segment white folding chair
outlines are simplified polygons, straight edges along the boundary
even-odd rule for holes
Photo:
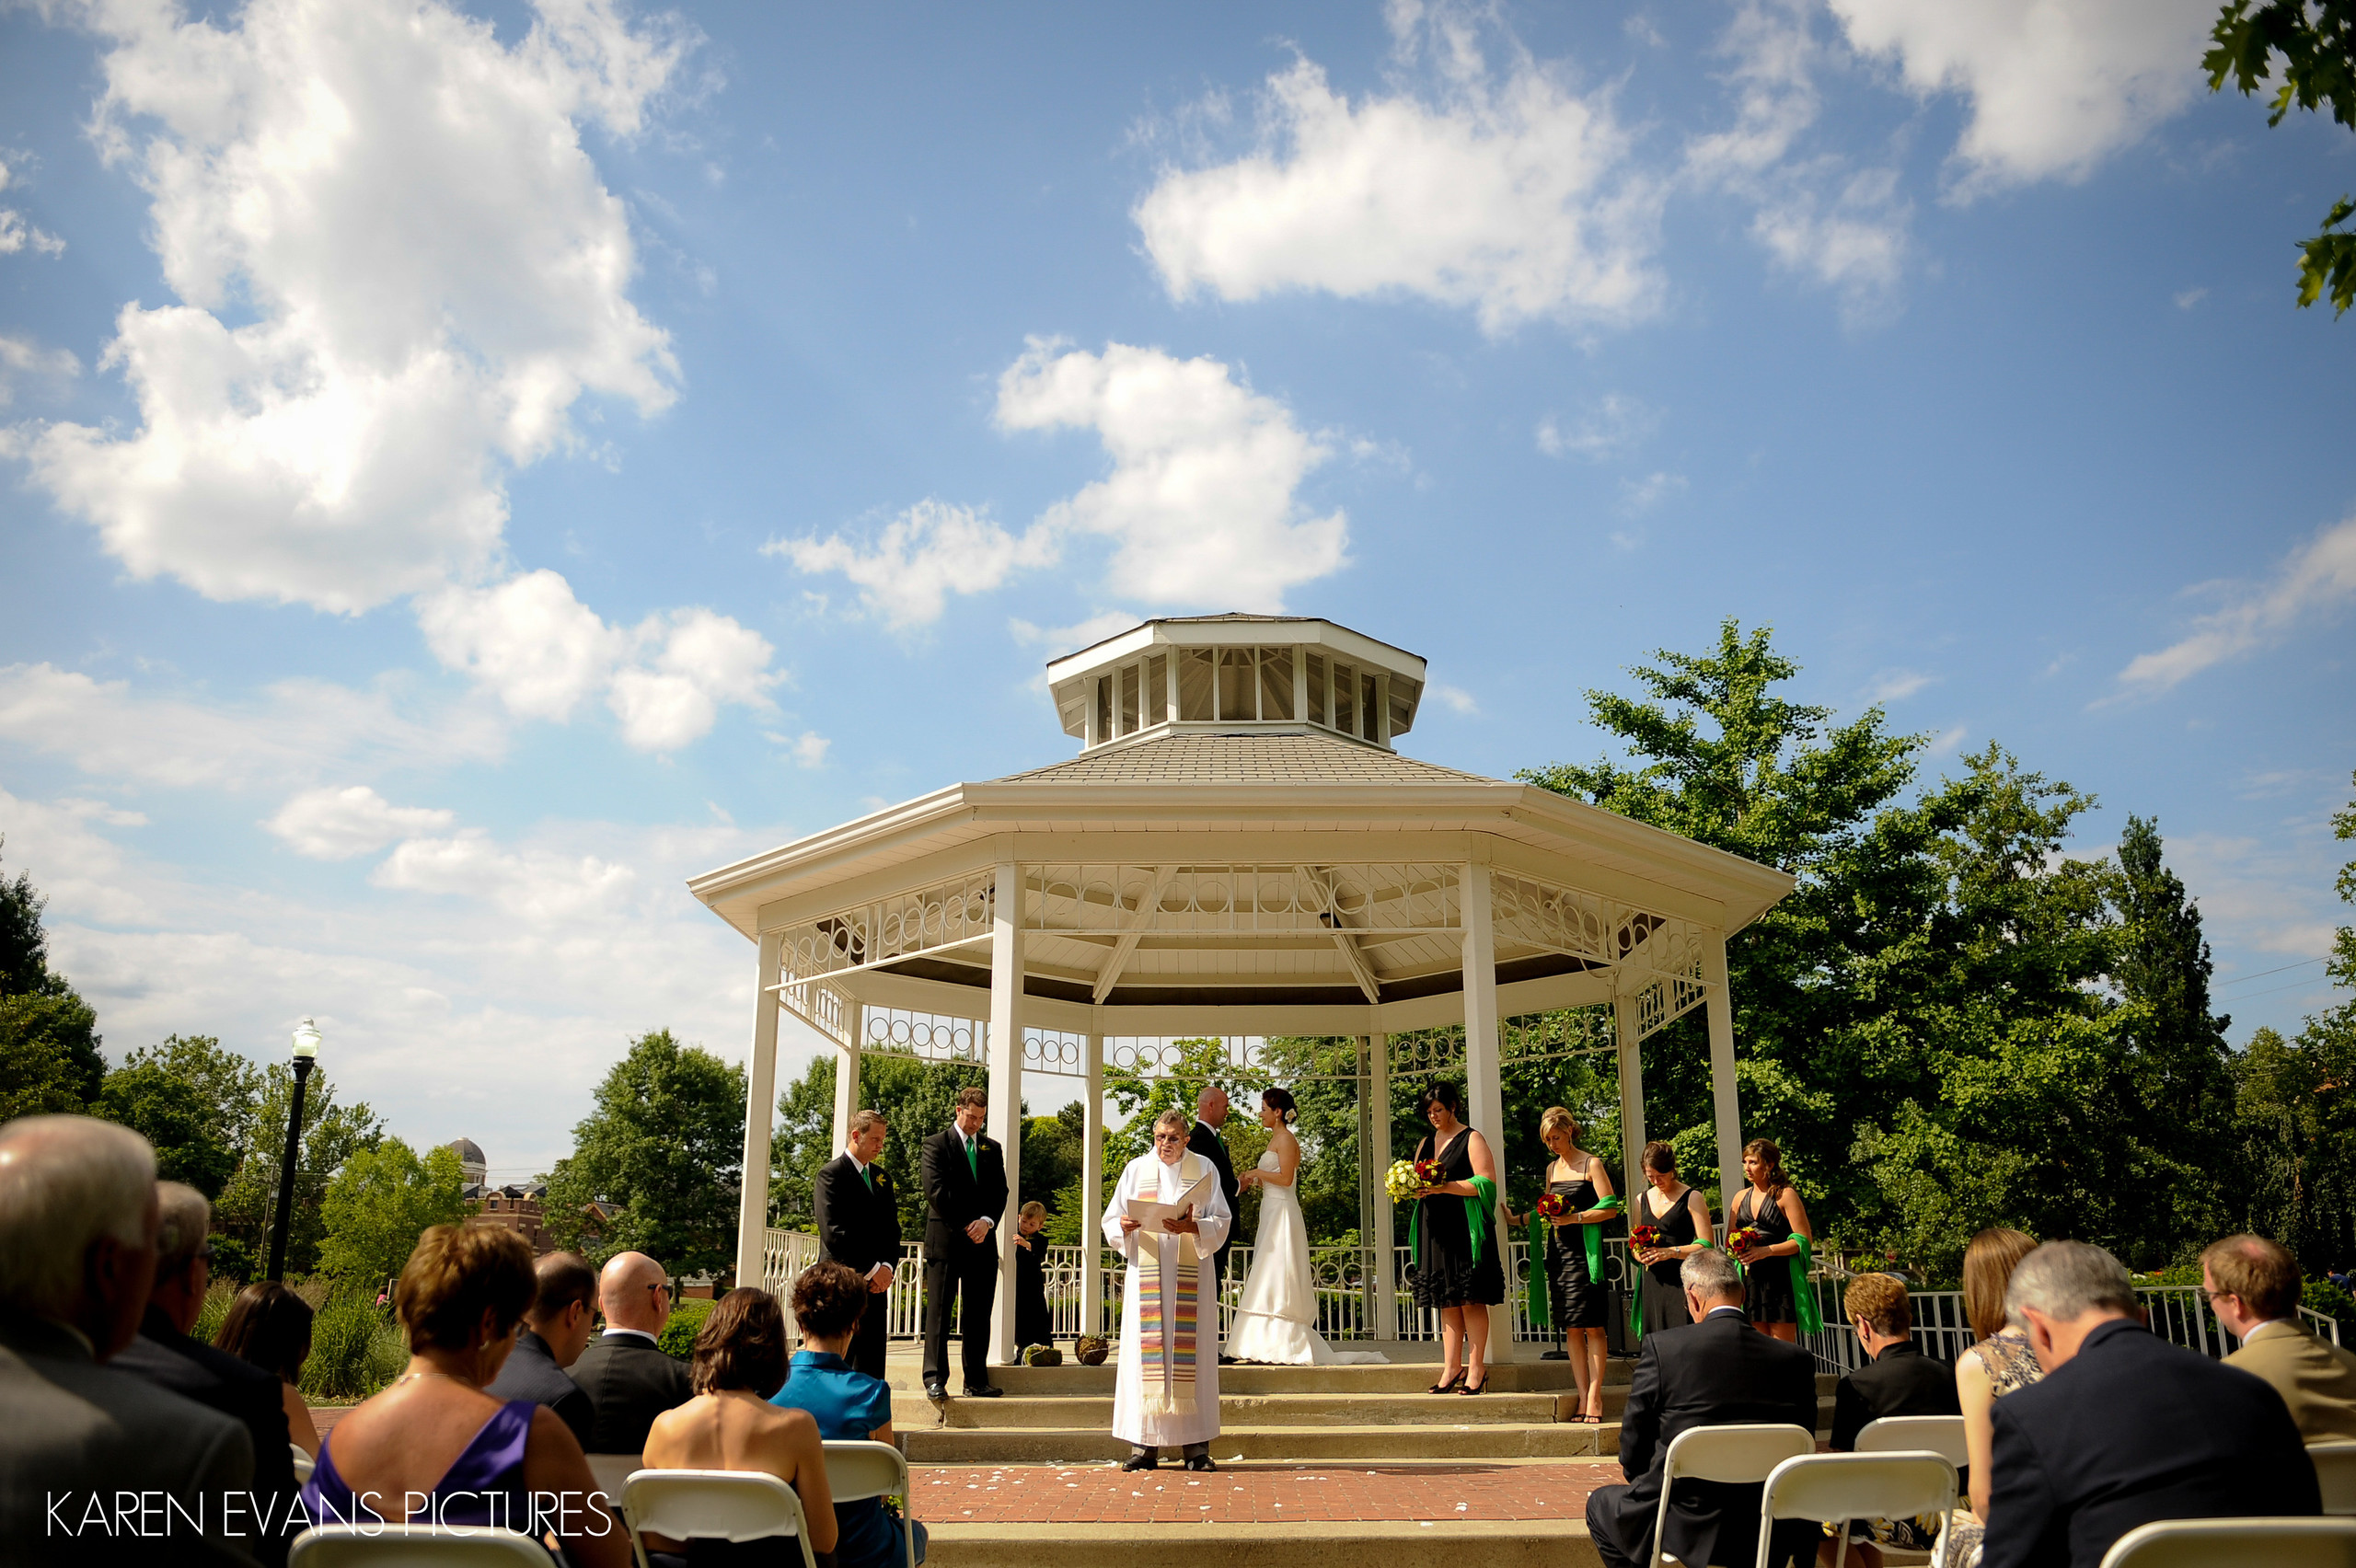
[[[1857,1518],[1900,1518],[1951,1510],[1956,1504],[1957,1469],[1941,1453],[1921,1452],[1807,1454],[1779,1463],[1765,1481],[1755,1568],[1767,1568],[1773,1524],[1781,1519],[1805,1519],[1841,1524],[1835,1568],[1845,1565],[1847,1521]]]
[[[905,1510],[913,1506],[908,1466],[904,1454],[894,1445],[872,1441],[828,1440],[822,1444],[831,1498],[837,1504],[893,1495],[902,1497]],[[902,1525],[907,1568],[916,1568],[915,1532],[909,1526],[910,1514],[904,1512]]]
[[[294,1474],[298,1483],[308,1482],[316,1470],[316,1460],[300,1445],[290,1442]]]
[[[2305,1449],[2316,1469],[2322,1497],[2322,1509],[2326,1516],[2356,1516],[2356,1441],[2338,1440],[2308,1444]]]
[[[1969,1453],[1963,1416],[1906,1416],[1879,1418],[1867,1423],[1858,1433],[1854,1452],[1929,1451],[1945,1456],[1959,1473],[1969,1466]],[[1934,1542],[1933,1562],[1944,1562],[1946,1536],[1953,1525],[1953,1509],[1942,1516],[1938,1537]]]
[[[2323,1517],[2252,1517],[2156,1522],[2137,1528],[2117,1540],[2103,1558],[2101,1568],[2356,1568],[2356,1519]]]
[[[644,1537],[650,1533],[682,1541],[699,1537],[740,1541],[790,1534],[799,1547],[803,1568],[816,1568],[800,1498],[787,1483],[765,1472],[676,1470],[641,1470],[630,1474],[624,1485],[622,1505],[638,1568],[650,1568]]]
[[[1663,1463],[1664,1477],[1653,1533],[1648,1568],[1662,1568],[1663,1532],[1674,1485],[1679,1480],[1698,1480],[1739,1484],[1763,1482],[1779,1463],[1796,1456],[1814,1453],[1814,1434],[1792,1424],[1746,1424],[1691,1429],[1671,1441]]]
[[[491,1528],[341,1524],[312,1527],[295,1539],[289,1549],[288,1568],[549,1568],[549,1552],[529,1536]]]

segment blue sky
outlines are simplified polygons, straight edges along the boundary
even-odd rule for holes
[[[994,777],[1065,755],[1039,676],[1045,659],[1144,615],[1258,607],[1324,615],[1425,654],[1438,686],[1403,750],[1495,775],[1600,752],[1582,698],[1657,648],[1700,649],[1723,617],[1773,625],[1809,698],[1934,736],[1931,770],[1991,740],[2100,797],[2087,847],[2153,814],[2207,917],[2236,1040],[2333,1001],[2317,963],[2339,919],[2328,814],[2350,797],[2356,492],[2344,391],[2356,326],[2292,308],[2292,244],[2356,179],[2356,136],[2202,87],[2206,4],[1890,0],[1715,6],[965,8],[249,4],[187,16],[159,4],[98,0],[0,16],[0,834],[50,895],[55,961],[97,1005],[112,1052],[182,1031],[272,1055],[297,1017],[319,1017],[332,1078],[415,1141],[473,1136],[503,1173],[546,1169],[629,1035],[664,1024],[735,1057],[750,1024],[750,951],[687,897],[685,876],[954,779]]]

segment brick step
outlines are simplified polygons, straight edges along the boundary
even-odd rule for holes
[[[1218,1369],[1221,1396],[1326,1395],[1343,1397],[1422,1395],[1438,1376],[1436,1364],[1390,1366],[1223,1366]],[[1068,1361],[1059,1367],[993,1366],[990,1378],[1011,1397],[1111,1398],[1117,1372],[1112,1362],[1091,1368]],[[1578,1384],[1567,1362],[1523,1361],[1489,1366],[1489,1387],[1497,1393],[1574,1393]],[[897,1391],[920,1400],[923,1381],[915,1363],[896,1358],[888,1367],[887,1379]],[[1605,1384],[1607,1402],[1625,1389],[1634,1366],[1631,1361],[1607,1363]],[[1818,1375],[1819,1395],[1829,1398],[1837,1380],[1835,1374]],[[963,1382],[953,1376],[949,1386],[953,1405]]]
[[[1593,1458],[1617,1453],[1618,1424],[1595,1426],[1549,1422],[1482,1425],[1377,1425],[1226,1426],[1211,1446],[1214,1459],[1288,1460],[1323,1463],[1400,1460]],[[976,1429],[911,1426],[905,1429],[909,1460],[918,1465],[1083,1464],[1127,1458],[1128,1445],[1101,1426],[1058,1428],[995,1427]]]
[[[1472,1425],[1553,1423],[1575,1412],[1576,1396],[1568,1393],[1487,1393],[1472,1398],[1450,1395],[1232,1394],[1222,1390],[1220,1415],[1222,1426],[1377,1425]],[[996,1400],[953,1399],[937,1424],[952,1429],[1056,1428],[1108,1427],[1113,1418],[1114,1401],[1109,1394],[1099,1397],[1011,1397]],[[1606,1389],[1607,1413],[1617,1415],[1625,1390]],[[900,1424],[920,1429],[927,1424],[923,1415],[913,1410]]]
[[[1289,1568],[1362,1568],[1372,1559],[1390,1568],[1461,1568],[1474,1561],[1485,1568],[1600,1568],[1600,1560],[1582,1523],[1494,1522],[1303,1521],[1276,1524],[930,1524],[929,1568],[1093,1568],[1120,1558],[1184,1559],[1189,1568],[1261,1568],[1279,1560]]]

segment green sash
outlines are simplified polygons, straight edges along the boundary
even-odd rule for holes
[[[1601,1287],[1602,1221],[1581,1226],[1590,1286]],[[1623,1207],[1623,1201],[1616,1195],[1600,1199],[1594,1206],[1594,1210],[1616,1212]]]
[[[1470,1179],[1477,1195],[1464,1198],[1474,1263],[1478,1264],[1484,1257],[1487,1244],[1488,1213],[1495,1205],[1497,1188],[1493,1179],[1476,1175]],[[1410,1255],[1419,1267],[1422,1262],[1420,1248],[1420,1216],[1423,1200],[1418,1200],[1411,1214]]]
[[[1796,1320],[1800,1331],[1808,1333],[1821,1332],[1824,1325],[1809,1275],[1812,1269],[1812,1243],[1807,1237],[1795,1233],[1793,1239],[1800,1250],[1790,1261],[1796,1304]]]

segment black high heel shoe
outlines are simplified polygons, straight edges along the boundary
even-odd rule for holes
[[[1479,1386],[1464,1384],[1457,1389],[1456,1392],[1463,1396],[1475,1396],[1484,1393],[1488,1383],[1484,1369],[1484,1379]]]
[[[1429,1387],[1427,1392],[1434,1395],[1451,1393],[1460,1393],[1463,1391],[1464,1373],[1461,1370],[1446,1383],[1437,1383]]]

